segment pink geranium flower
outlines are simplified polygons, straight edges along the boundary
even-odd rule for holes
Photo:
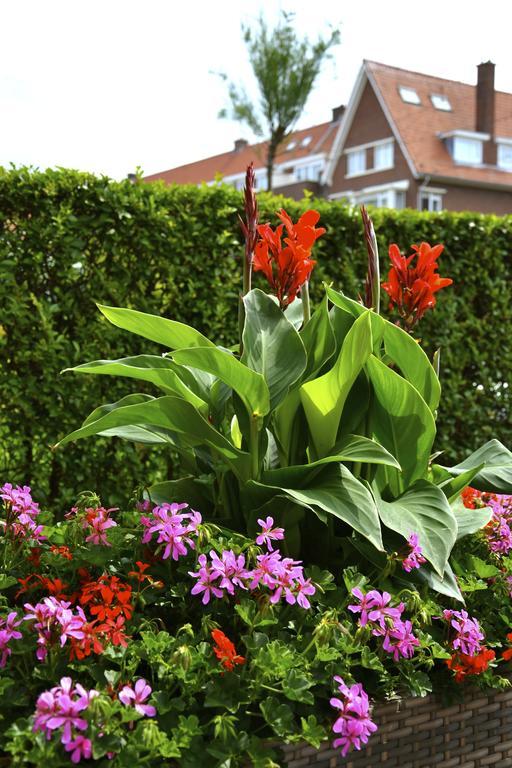
[[[136,711],[140,714],[150,717],[155,716],[156,710],[154,706],[145,704],[144,703],[152,693],[152,689],[144,678],[140,678],[135,684],[134,690],[131,686],[125,685],[119,694],[118,698],[125,706],[129,706],[133,705]]]
[[[272,517],[268,516],[265,521],[262,519],[258,519],[258,523],[262,529],[262,533],[257,536],[256,540],[256,544],[261,545],[265,544],[270,552],[273,552],[272,541],[280,540],[284,540],[284,529],[279,527],[273,528],[274,522]]]

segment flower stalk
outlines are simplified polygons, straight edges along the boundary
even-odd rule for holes
[[[243,266],[243,281],[242,292],[239,302],[239,341],[240,357],[243,352],[243,343],[242,338],[245,319],[245,309],[243,301],[243,297],[251,290],[252,276],[252,267],[254,250],[258,236],[258,228],[259,214],[255,191],[255,175],[253,162],[247,167],[244,191],[244,199],[245,221],[239,216],[240,225],[245,239],[245,248]]]
[[[366,207],[363,204],[360,209],[363,222],[364,235],[368,256],[368,267],[365,282],[365,298],[364,303],[367,308],[372,309],[378,314],[380,314],[380,275],[378,245],[372,220],[367,211]]]

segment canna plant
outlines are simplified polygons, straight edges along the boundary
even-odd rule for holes
[[[240,340],[234,349],[221,348],[197,330],[177,321],[122,308],[99,305],[99,310],[113,325],[163,346],[163,354],[94,361],[69,369],[76,373],[122,376],[154,384],[159,395],[133,394],[95,409],[78,429],[62,439],[59,445],[92,435],[111,436],[148,444],[165,444],[179,455],[183,477],[147,487],[147,496],[156,503],[186,501],[219,525],[254,536],[258,519],[270,516],[287,530],[287,554],[330,567],[364,558],[377,567],[392,569],[393,555],[415,535],[427,563],[410,577],[423,580],[439,592],[461,598],[449,562],[450,553],[457,539],[486,525],[492,512],[486,508],[466,510],[458,497],[467,486],[499,493],[512,493],[512,453],[494,439],[453,468],[439,465],[432,454],[441,389],[437,371],[411,333],[423,314],[435,305],[435,293],[452,281],[437,274],[437,259],[443,247],[423,243],[406,259],[394,244],[390,249],[392,264],[384,289],[401,317],[395,325],[380,315],[379,257],[372,222],[363,208],[364,234],[370,260],[364,301],[356,301],[327,285],[322,303],[310,314],[308,284],[315,262],[311,255],[316,240],[323,235],[317,211],[306,211],[295,224],[283,210],[279,212],[280,225],[259,224],[253,170],[249,167],[246,178],[244,235],[246,240],[243,287],[239,309]],[[254,271],[261,271],[270,285],[270,295],[250,285]]]

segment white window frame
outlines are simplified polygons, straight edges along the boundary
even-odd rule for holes
[[[334,200],[347,200],[354,205],[359,205],[362,203],[369,205],[376,205],[376,207],[388,207],[393,209],[397,209],[397,202],[401,199],[405,202],[404,197],[409,187],[409,182],[406,178],[395,182],[367,187],[357,191],[353,190],[336,193],[329,195],[329,199]]]
[[[430,95],[431,102],[434,108],[440,111],[452,111],[451,103],[446,95],[434,93]]]
[[[380,171],[390,169],[394,167],[394,141],[391,140],[386,142],[380,143],[375,145],[373,150],[374,154],[373,159],[374,159],[373,168],[376,171]],[[379,164],[377,161],[379,154],[383,155],[381,158]]]
[[[455,163],[466,165],[482,165],[483,161],[483,141],[477,138],[462,136],[453,136],[453,159]]]
[[[439,212],[444,209],[443,202],[443,197],[446,192],[446,190],[423,187],[419,189],[418,202],[418,210],[425,212]],[[423,209],[423,200],[427,199],[427,207]]]
[[[497,166],[501,169],[507,171],[512,171],[512,140],[501,140],[497,139]],[[509,159],[506,159],[507,155]]]
[[[295,177],[297,181],[312,181],[316,182],[320,180],[323,169],[323,163],[318,161],[295,167]]]
[[[399,86],[399,93],[401,98],[405,103],[415,105],[421,105],[421,99],[415,88],[408,86]]]
[[[369,171],[366,166],[366,147],[350,149],[346,151],[347,157],[347,171],[346,176],[347,178],[363,174]]]

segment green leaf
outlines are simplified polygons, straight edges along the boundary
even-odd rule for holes
[[[208,404],[199,397],[182,381],[191,375],[187,369],[181,368],[168,358],[154,355],[140,355],[116,360],[98,360],[71,368],[66,368],[63,372],[74,372],[78,373],[120,376],[151,382],[169,394],[177,394],[183,397],[206,416],[208,412]]]
[[[454,502],[459,496],[462,491],[471,483],[473,479],[485,465],[481,463],[474,468],[461,473],[453,478],[448,471],[438,465],[433,465],[432,468],[436,484],[443,490],[450,503]],[[435,475],[440,472],[442,476],[440,480]]]
[[[365,366],[373,387],[374,395],[371,406],[371,425],[372,433],[387,450],[396,457],[402,468],[402,473],[392,469],[385,471],[385,480],[394,496],[398,495],[414,481],[426,475],[431,451],[436,432],[435,423],[432,413],[416,389],[406,380],[372,355]]]
[[[270,393],[270,401],[272,410],[282,401],[294,383],[298,381],[306,368],[307,358],[303,343],[297,331],[273,300],[260,290],[254,289],[243,298],[246,315],[243,336],[244,353],[241,361],[254,371],[263,375]]]
[[[347,334],[336,362],[326,374],[302,385],[300,394],[316,454],[319,458],[327,455],[335,443],[343,407],[352,386],[363,366],[370,356],[372,348],[372,340],[370,312],[366,311],[353,325]]]
[[[492,509],[488,507],[473,509],[467,509],[459,498],[452,505],[458,529],[457,536],[457,540],[476,532],[485,526],[489,522],[492,517]]]
[[[10,576],[6,574],[0,574],[0,590],[4,590],[18,583],[17,577]]]
[[[458,585],[452,569],[448,562],[441,578],[437,573],[427,566],[423,566],[414,573],[413,577],[425,582],[433,590],[438,593],[457,600],[464,604],[464,599]]]
[[[212,504],[211,483],[202,480],[194,476],[190,476],[171,481],[166,481],[154,484],[148,487],[144,495],[156,504],[168,503],[175,502],[180,503],[187,502],[193,508],[201,512],[203,515],[212,508]]]
[[[177,432],[191,445],[207,445],[226,461],[241,478],[248,479],[250,470],[250,459],[249,455],[236,449],[232,444],[203,418],[189,402],[177,397],[166,396],[143,403],[121,407],[93,421],[86,420],[83,426],[63,438],[57,445],[62,445],[72,441],[94,435],[103,434],[109,429],[126,426],[155,426]]]
[[[179,365],[186,365],[206,371],[219,378],[235,391],[240,397],[247,411],[250,418],[265,416],[269,412],[270,406],[269,390],[263,376],[245,365],[228,352],[214,347],[195,347],[197,348],[176,350],[173,354],[173,358]]]
[[[321,304],[316,310],[309,321],[300,333],[307,355],[307,365],[301,380],[306,381],[314,378],[334,354],[336,347],[336,342],[329,316],[328,307],[327,296],[325,296]]]
[[[450,553],[456,540],[457,532],[457,525],[454,513],[442,491],[435,485],[425,480],[417,480],[403,495],[391,502],[387,502],[382,499],[376,499],[380,517],[384,525],[400,534],[406,539],[413,533],[418,533],[419,544],[422,548],[423,554],[442,578]]]
[[[326,286],[326,292],[329,299],[336,307],[351,315],[356,319],[365,313],[370,312],[370,316],[374,349],[377,349],[380,345],[383,337],[385,324],[387,321],[374,311],[368,310],[365,306],[358,302],[345,296],[342,292],[336,291],[329,286]]]
[[[306,718],[301,716],[301,736],[305,741],[317,749],[325,742],[328,737],[325,727],[319,724],[315,715],[310,715]]]
[[[409,334],[394,324],[385,321],[384,332],[384,341],[385,351],[400,369],[403,375],[417,390],[432,411],[438,409],[441,391],[440,383],[434,369],[420,344]]]
[[[274,696],[270,696],[260,702],[259,706],[265,720],[271,727],[276,735],[280,737],[288,736],[294,729],[294,714],[289,705],[282,703]]]
[[[305,507],[314,511],[323,511],[346,523],[365,537],[379,550],[383,550],[383,546],[378,513],[374,498],[365,485],[358,480],[343,464],[336,463],[327,465],[318,472],[316,468],[309,470],[313,473],[312,478],[308,477],[308,468],[304,466],[302,474],[294,470],[294,484],[289,486],[271,485],[268,481],[264,483],[249,482],[249,487],[263,489],[278,488]],[[288,470],[276,470],[272,473],[268,472],[263,476],[277,479],[277,473],[283,473]],[[301,467],[287,469],[297,470]]]
[[[199,331],[183,323],[130,309],[111,307],[98,304],[98,308],[107,319],[114,325],[120,328],[172,349],[188,348],[198,346],[216,346]]]
[[[471,481],[471,485],[478,490],[503,494],[512,494],[512,454],[498,439],[493,439],[483,445],[462,462],[451,468],[443,467],[453,476],[457,476],[482,464],[485,465]]]
[[[179,439],[176,433],[156,425],[146,425],[142,426],[130,425],[117,426],[107,429],[97,434],[102,436],[119,437],[126,440],[148,444],[171,444],[178,448]],[[139,393],[126,396],[117,402],[102,405],[92,411],[82,424],[82,427],[97,421],[102,417],[117,409],[136,404],[151,402],[155,400],[154,396]]]
[[[495,577],[501,573],[500,569],[493,565],[484,561],[480,558],[469,554],[468,559],[469,565],[474,571],[479,578],[484,579]]]
[[[290,669],[282,683],[283,691],[286,697],[291,700],[307,704],[314,704],[314,698],[309,689],[315,684],[312,678],[304,673],[295,669]]]

